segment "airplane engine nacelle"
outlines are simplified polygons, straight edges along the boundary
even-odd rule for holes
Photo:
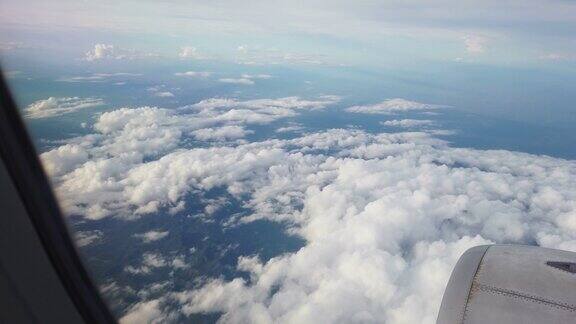
[[[576,323],[576,253],[531,246],[491,245],[471,248],[462,255],[454,269],[444,294],[438,318],[436,324],[478,324],[490,323],[507,324]]]

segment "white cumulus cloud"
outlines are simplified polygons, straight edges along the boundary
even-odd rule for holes
[[[299,110],[308,109],[321,109],[337,101],[337,97],[326,96],[313,100],[306,100],[296,97],[240,101],[233,99],[208,99],[183,108],[178,111],[149,107],[142,107],[134,109],[123,108],[101,114],[92,128],[98,133],[71,139],[65,144],[40,155],[48,172],[52,175],[57,186],[62,207],[70,214],[79,214],[93,219],[97,219],[115,214],[120,217],[133,218],[139,215],[156,211],[162,206],[170,208],[181,208],[180,193],[179,186],[174,187],[174,191],[169,200],[159,199],[141,187],[129,189],[126,177],[141,177],[137,167],[142,165],[145,159],[157,158],[176,150],[185,136],[192,136],[206,140],[221,141],[225,139],[235,139],[250,133],[244,126],[252,124],[266,124],[284,118],[296,116]],[[118,202],[120,195],[123,201]],[[159,192],[163,198],[165,193]]]
[[[141,239],[143,243],[150,243],[164,238],[169,235],[169,231],[151,231],[139,234],[135,234],[134,237]]]
[[[341,157],[333,158],[312,154],[282,153],[266,167],[253,166],[252,178],[241,180],[253,194],[249,203],[255,210],[254,214],[272,220],[289,220],[297,224],[295,229],[308,243],[297,252],[277,257],[262,264],[252,257],[239,259],[238,269],[250,273],[250,282],[238,278],[228,281],[213,279],[197,290],[182,292],[179,296],[185,314],[223,312],[222,322],[271,322],[280,323],[349,322],[434,323],[444,287],[455,261],[468,247],[495,242],[537,243],[546,246],[576,249],[572,227],[553,225],[575,216],[564,211],[576,208],[576,185],[564,178],[576,175],[576,166],[573,162],[504,151],[486,151],[451,148],[440,142],[430,142],[428,137],[419,133],[374,136],[355,131],[332,131],[289,141],[291,145],[302,145],[296,152],[302,152],[303,148],[339,150]]]
[[[101,43],[95,44],[92,49],[85,53],[84,59],[90,62],[94,61],[111,60],[125,60],[138,59],[152,57],[157,57],[157,54],[153,53],[144,52],[132,49],[124,49],[112,44],[106,44]]]
[[[109,58],[120,59],[124,57],[116,53],[117,51],[114,45],[108,44],[95,44],[93,49],[87,52],[85,56],[86,60],[91,61],[99,60]]]
[[[193,134],[198,140],[208,141],[209,140],[226,140],[242,138],[249,134],[253,133],[253,131],[247,130],[241,126],[221,126],[223,127],[211,128],[205,128],[194,131]]]
[[[285,126],[281,127],[277,129],[276,130],[277,133],[299,132],[302,132],[305,128],[301,125],[297,123],[289,123]]]
[[[120,318],[119,322],[123,324],[155,323],[160,323],[167,320],[166,316],[162,312],[160,308],[161,300],[151,300],[144,302],[138,303],[132,306],[127,314],[121,318]]]
[[[189,267],[185,261],[185,257],[182,255],[171,256],[167,257],[159,253],[146,252],[142,257],[142,263],[138,266],[127,266],[124,270],[128,273],[135,275],[149,275],[155,270],[160,268],[164,268],[168,267],[175,270],[180,270],[185,269]]]

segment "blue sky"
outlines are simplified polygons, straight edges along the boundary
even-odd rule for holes
[[[126,49],[133,49],[175,57],[179,47],[194,46],[206,57],[237,60],[239,46],[260,52],[271,50],[304,55],[315,55],[332,64],[394,66],[409,64],[415,61],[457,61],[507,65],[527,65],[566,64],[576,58],[576,45],[574,37],[576,6],[572,1],[459,1],[353,1],[124,1],[120,2],[110,1],[28,1],[2,1],[2,42],[7,43],[14,42],[37,49],[81,55],[95,43],[111,43]]]
[[[457,99],[446,102],[477,113],[543,124],[571,127],[576,120],[572,110],[576,95],[572,89],[576,73],[576,21],[576,3],[569,1],[459,1],[353,1],[123,1],[119,3],[114,1],[0,1],[0,47],[4,69],[13,74],[26,68],[38,71],[49,69],[55,74],[116,73],[128,70],[132,73],[148,72],[155,74],[169,65],[188,70],[198,70],[219,64],[260,67],[285,66],[302,70],[312,70],[319,67],[356,69],[367,74],[374,73],[384,79],[392,78],[443,88]],[[97,44],[103,45],[100,56],[94,56]],[[418,98],[442,101],[446,98]]]

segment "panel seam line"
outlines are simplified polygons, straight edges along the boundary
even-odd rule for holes
[[[521,299],[532,302],[537,303],[556,308],[572,312],[576,312],[576,306],[565,303],[552,300],[538,296],[536,296],[521,292],[507,289],[499,288],[483,284],[478,284],[477,288],[482,291],[494,294],[497,294],[512,298]]]

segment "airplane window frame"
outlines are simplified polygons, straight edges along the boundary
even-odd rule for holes
[[[15,185],[21,200],[49,259],[61,282],[80,314],[87,323],[116,323],[116,320],[106,305],[97,288],[94,284],[79,255],[64,219],[51,186],[42,166],[16,104],[12,97],[2,69],[0,67],[0,157],[6,166],[7,170]]]

